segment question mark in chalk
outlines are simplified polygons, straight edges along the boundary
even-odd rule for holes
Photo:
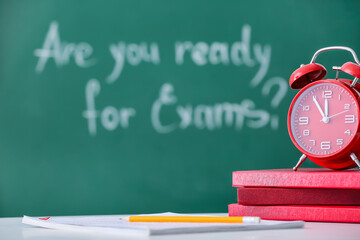
[[[264,84],[264,85],[262,89],[262,94],[263,96],[267,96],[269,95],[272,88],[278,86],[278,90],[272,100],[270,104],[272,108],[277,108],[285,96],[287,92],[288,86],[286,80],[280,77],[274,77],[270,79]],[[270,123],[272,128],[274,129],[278,129],[279,123],[279,117],[276,113],[275,115],[271,116],[271,120]]]
[[[287,93],[288,87],[286,80],[280,77],[274,77],[270,79],[269,79],[264,85],[262,89],[262,95],[264,96],[268,96],[272,88],[278,86],[278,90],[272,100],[270,104],[272,108],[277,108]]]

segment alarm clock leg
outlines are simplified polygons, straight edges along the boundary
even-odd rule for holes
[[[356,76],[350,86],[353,87],[355,86],[359,79],[358,79]]]
[[[357,157],[354,153],[351,153],[350,156],[352,160],[356,163],[360,170],[360,163]]]
[[[307,157],[304,153],[300,158],[298,162],[294,168],[293,166],[293,170],[296,171],[297,171],[297,170],[304,161],[305,161]]]

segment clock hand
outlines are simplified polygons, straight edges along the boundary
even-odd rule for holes
[[[339,113],[333,115],[327,118],[331,118],[335,116],[339,115],[348,111],[350,110],[346,110],[344,111],[343,111]]]
[[[320,113],[323,118],[326,118],[319,104],[316,99],[316,96],[313,96],[313,100],[318,109]]]
[[[333,115],[329,117],[326,117],[325,121],[326,120],[327,120],[333,117],[344,113],[350,110],[345,110],[341,112]],[[320,121],[324,121],[324,118],[320,120]]]
[[[324,108],[325,113],[325,117],[328,117],[328,101],[329,100],[325,99],[325,108],[324,106],[325,110]]]

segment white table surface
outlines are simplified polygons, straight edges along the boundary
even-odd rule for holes
[[[266,230],[218,233],[183,234],[177,235],[153,236],[148,239],[154,240],[178,240],[182,239],[211,240],[215,239],[226,240],[238,240],[242,239],[249,240],[280,240],[284,239],[291,240],[291,239],[302,240],[322,239],[327,240],[360,240],[360,224],[330,223],[306,222],[304,229]],[[21,223],[21,218],[0,218],[0,239],[4,240],[37,239],[35,240],[63,239],[67,240],[98,239],[104,239],[108,240],[115,239],[128,239],[120,236],[107,236],[73,232],[39,228],[26,225]]]

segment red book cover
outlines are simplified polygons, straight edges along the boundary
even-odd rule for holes
[[[358,169],[337,171],[319,168],[301,168],[297,171],[293,171],[292,169],[278,169],[266,170],[244,171],[239,171],[233,172],[233,187],[274,187],[297,188],[329,188],[352,189],[360,189],[360,172]]]
[[[247,206],[236,204],[231,204],[228,206],[229,212],[229,216],[258,216],[265,220],[301,220],[306,221],[329,222],[360,223],[360,207],[356,206],[301,206],[299,205],[295,206],[291,205],[279,206]]]
[[[237,189],[238,195],[238,203],[244,205],[325,205],[360,206],[360,189],[336,189],[304,188],[294,188],[250,187],[243,187]]]

